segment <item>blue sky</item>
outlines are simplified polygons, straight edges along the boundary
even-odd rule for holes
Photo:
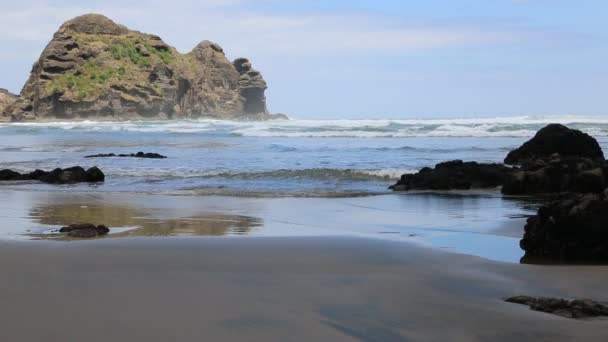
[[[608,85],[608,0],[403,0],[368,1],[308,0],[198,0],[176,1],[156,0],[132,2],[114,0],[98,1],[49,1],[24,0],[3,5],[0,14],[0,66],[0,86],[17,93],[25,81],[32,64],[60,24],[71,17],[88,12],[102,13],[131,28],[160,35],[168,43],[185,53],[205,38],[223,46],[229,58],[248,56],[269,82],[268,99],[270,111],[287,113],[299,118],[408,118],[567,114],[608,115],[607,91]]]

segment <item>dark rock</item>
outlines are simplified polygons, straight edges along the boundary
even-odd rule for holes
[[[67,233],[68,236],[82,238],[90,238],[105,235],[109,233],[109,228],[104,225],[100,225],[96,226],[92,224],[72,224],[62,228],[58,231],[62,233]]]
[[[538,131],[536,135],[517,149],[510,152],[504,160],[505,164],[521,164],[550,156],[557,153],[564,157],[568,156],[581,157],[597,160],[604,160],[603,151],[595,139],[587,134],[578,130],[572,129],[560,124],[551,124]]]
[[[571,194],[563,197],[539,209],[537,215],[529,218],[524,228],[525,233],[519,245],[526,252],[521,263],[549,263],[553,262],[568,263],[608,263],[608,189],[602,194]]]
[[[22,175],[19,173],[12,170],[6,169],[2,170],[0,170],[0,181],[12,181],[21,180]]]
[[[48,172],[41,170],[36,170],[27,174],[22,174],[8,169],[0,171],[0,181],[36,180],[42,182],[52,184],[61,184],[87,182],[102,182],[105,180],[105,176],[99,168],[95,167],[85,170],[79,166],[64,169],[58,168]]]
[[[105,180],[105,176],[103,172],[97,167],[92,167],[92,168],[87,169],[85,178],[86,182],[95,183],[100,182],[104,182]]]
[[[97,158],[118,157],[129,157],[138,158],[159,159],[163,159],[167,158],[166,156],[156,153],[152,153],[136,152],[138,153],[126,154],[118,154],[118,155],[113,153],[92,155],[85,156],[85,158]]]
[[[546,194],[566,192],[574,192],[585,193],[590,192],[597,193],[601,192],[608,184],[607,180],[608,174],[605,162],[584,157],[562,156],[557,153],[549,157],[527,162],[520,168],[513,171],[507,178],[501,191],[505,194],[512,195]]]
[[[472,162],[464,162],[460,160],[456,160],[437,164],[434,169],[428,168],[424,168],[415,174],[404,174],[397,183],[389,188],[397,191],[420,190],[465,190],[477,188],[493,188],[502,185],[507,177],[512,171],[512,169],[500,164],[487,164]]]
[[[531,310],[542,312],[549,313],[568,318],[573,318],[578,319],[583,318],[604,316],[608,316],[608,306],[602,303],[586,299],[578,299],[570,301],[569,300],[547,297],[541,297],[537,298],[528,296],[517,296],[515,297],[508,298],[504,301],[508,302],[525,305],[529,306]]]

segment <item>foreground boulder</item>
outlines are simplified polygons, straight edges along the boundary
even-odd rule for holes
[[[152,153],[136,152],[138,153],[124,154],[115,154],[113,153],[105,154],[89,155],[84,157],[87,158],[98,158],[119,157],[128,157],[137,158],[158,159],[163,159],[167,158],[166,156],[156,153]]]
[[[129,119],[156,118],[160,119],[210,117],[221,119],[265,119],[283,118],[268,114],[264,93],[267,86],[260,72],[253,69],[250,62],[245,59],[237,59],[234,63],[229,60],[220,46],[210,41],[202,41],[190,53],[182,54],[166,43],[158,36],[131,30],[102,15],[86,14],[65,22],[54,35],[33,66],[30,76],[18,99],[4,109],[4,117],[13,121],[65,119]]]
[[[41,170],[36,170],[32,172],[25,174],[6,169],[4,170],[0,170],[0,181],[12,181],[35,180],[45,183],[54,184],[62,184],[88,182],[91,183],[102,182],[106,179],[104,174],[98,167],[93,167],[86,170],[79,166],[64,169],[58,168],[49,172]]]
[[[602,150],[597,141],[589,135],[578,130],[572,129],[560,124],[550,124],[537,132],[535,136],[520,147],[510,152],[503,161],[507,164],[522,164],[551,156],[555,154],[559,154],[563,157],[581,157],[596,160],[604,161],[604,155]]]
[[[583,318],[604,316],[608,316],[608,306],[602,303],[586,299],[578,299],[570,301],[569,300],[547,297],[542,297],[538,298],[527,296],[518,296],[509,298],[504,301],[508,302],[525,305],[529,306],[531,310],[548,313],[568,318],[573,318],[578,319]]]
[[[428,168],[424,168],[415,174],[404,174],[396,184],[389,188],[396,191],[421,190],[465,190],[479,188],[494,188],[503,184],[512,170],[510,168],[500,164],[486,164],[474,162],[464,162],[460,160],[451,161],[437,164],[434,169]]]
[[[88,224],[72,224],[68,226],[60,228],[59,232],[63,233],[67,233],[67,235],[71,237],[84,238],[90,238],[105,235],[109,233],[109,228],[104,225],[100,225],[96,226],[92,224],[86,223]]]
[[[519,245],[526,252],[521,261],[525,263],[550,263],[554,262],[567,263],[608,263],[608,189],[602,194],[576,194],[567,196],[539,209],[537,215],[529,218],[524,228],[525,233]]]
[[[601,193],[608,184],[608,167],[604,161],[584,157],[564,156],[556,154],[549,157],[527,162],[520,168],[515,170],[507,177],[502,189],[503,194],[514,195],[549,194],[566,192],[589,193]]]

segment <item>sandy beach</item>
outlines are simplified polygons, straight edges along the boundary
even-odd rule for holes
[[[422,248],[407,243],[355,238],[198,238],[135,238],[73,243],[59,242],[3,242],[0,249],[0,267],[2,271],[0,323],[4,341],[109,341],[198,341],[202,340],[297,341],[323,340],[328,341],[511,341],[519,339],[545,341],[605,341],[608,336],[607,321],[577,321],[531,311],[527,307],[502,302],[503,297],[518,294],[605,298],[606,267],[541,267],[499,263]]]

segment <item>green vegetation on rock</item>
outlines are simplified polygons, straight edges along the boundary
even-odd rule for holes
[[[74,95],[75,98],[82,100],[98,94],[99,90],[103,89],[106,84],[111,80],[115,78],[119,78],[123,69],[119,68],[101,66],[94,62],[88,62],[71,71],[60,75],[56,77],[48,83],[48,90],[52,93],[61,93]]]

